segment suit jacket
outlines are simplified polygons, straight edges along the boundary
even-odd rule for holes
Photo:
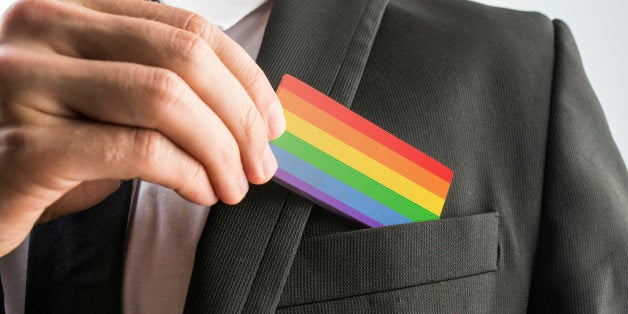
[[[574,40],[567,26],[537,13],[518,12],[457,0],[328,0],[310,1],[278,0],[269,20],[258,61],[275,87],[285,72],[294,75],[453,169],[455,174],[441,220],[367,229],[323,210],[273,183],[252,188],[244,201],[233,208],[217,204],[212,210],[199,245],[185,312],[392,312],[522,312],[526,311],[621,312],[628,310],[628,174],[610,134],[603,113],[584,73]],[[121,280],[130,189],[127,183],[119,191],[93,209],[36,227],[31,236],[26,303],[28,312],[120,312]]]

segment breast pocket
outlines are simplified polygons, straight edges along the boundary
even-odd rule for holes
[[[432,221],[398,225],[333,234],[305,239],[298,250],[278,307],[288,308],[303,304],[310,304],[414,287],[493,272],[498,269],[498,240],[499,218],[497,213],[486,213],[464,217],[446,218]]]

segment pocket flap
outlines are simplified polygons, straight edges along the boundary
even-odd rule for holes
[[[346,297],[414,286],[478,274],[497,270],[498,248],[498,213],[486,213],[475,215],[369,229],[365,229],[305,239],[298,250],[279,305],[281,307]]]

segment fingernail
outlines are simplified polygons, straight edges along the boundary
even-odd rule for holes
[[[240,185],[240,190],[242,194],[246,194],[247,193],[249,188],[249,184],[245,174],[243,172],[240,177],[239,183]]]
[[[270,146],[267,146],[263,157],[263,167],[264,173],[266,178],[270,179],[275,173],[278,167],[277,162],[270,148]]]
[[[279,101],[273,103],[269,109],[268,118],[268,126],[269,136],[272,140],[278,137],[285,131],[286,126],[286,122],[285,118],[281,104],[280,105]]]

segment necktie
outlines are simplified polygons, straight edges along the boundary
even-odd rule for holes
[[[191,313],[273,312],[278,303],[313,204],[272,183],[259,186],[252,186],[245,200],[236,206],[230,207],[220,204],[212,207],[198,244],[184,312]],[[356,91],[387,1],[383,0],[359,1],[323,1],[309,2],[284,0],[275,2],[265,32],[257,61],[275,88],[285,73],[290,73],[343,104],[350,105]]]
[[[26,313],[120,313],[121,288],[126,232],[132,185],[132,181],[127,181],[120,188],[101,203],[82,212],[62,217],[47,223],[36,226],[31,233],[30,238],[26,294]]]
[[[309,213],[310,203],[297,198],[293,195],[289,196],[288,191],[273,183],[260,186],[252,186],[247,196],[240,204],[233,206],[218,204],[212,207],[198,244],[184,312],[189,313],[201,313],[212,312],[223,313],[242,312],[251,294],[257,294],[258,286],[265,286],[261,294],[268,299],[263,306],[272,306],[278,302],[280,289],[287,275],[288,266],[295,251]],[[271,278],[259,282],[259,277],[270,274],[269,269],[273,269]]]

